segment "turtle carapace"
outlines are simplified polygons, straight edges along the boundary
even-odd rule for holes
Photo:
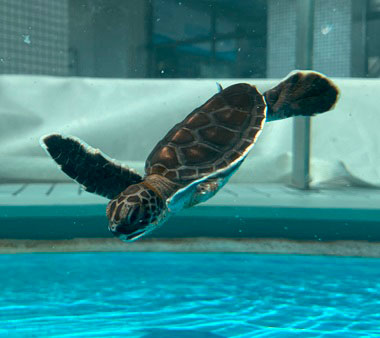
[[[260,134],[265,122],[296,116],[311,116],[331,110],[338,99],[339,91],[331,80],[319,73],[310,71],[297,71],[292,73],[275,87],[261,94],[256,87],[245,83],[238,83],[224,89],[220,86],[219,91],[204,104],[192,112],[181,122],[174,126],[154,148],[146,160],[145,175],[141,176],[132,169],[113,160],[75,137],[52,134],[41,137],[41,144],[60,167],[63,172],[83,186],[85,190],[111,199],[107,207],[106,213],[109,220],[109,230],[123,241],[132,241],[150,232],[166,221],[170,214],[205,201],[215,195],[227,182],[244,160]]]

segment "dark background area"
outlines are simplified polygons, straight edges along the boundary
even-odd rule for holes
[[[296,13],[296,0],[86,0],[0,0],[0,74],[31,74],[91,77],[124,78],[250,78],[282,77],[295,67]],[[330,76],[347,77],[380,77],[380,0],[315,0],[313,68]]]
[[[71,65],[71,74],[82,76],[121,77],[195,78],[200,77],[265,77],[266,69],[266,23],[267,17],[265,0],[254,1],[246,0],[236,1],[224,0],[220,1],[192,0],[175,1],[171,0],[139,1],[111,0],[103,1],[71,0],[69,4]]]

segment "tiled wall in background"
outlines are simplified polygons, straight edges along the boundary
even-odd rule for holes
[[[314,29],[314,49],[313,68],[329,76],[344,77],[351,76],[351,29],[352,25],[351,20],[351,0],[336,0],[332,1],[316,0],[315,3]]]
[[[296,0],[268,0],[268,18],[267,65],[267,77],[272,78],[284,77],[286,75],[295,68],[295,64],[296,42],[295,38],[296,32]]]
[[[351,75],[351,0],[336,0],[332,1],[320,0],[315,0],[314,23],[313,69],[317,70],[330,76],[335,76],[346,77]],[[267,77],[282,77],[295,68],[296,62],[295,58],[296,50],[296,0],[268,0],[268,40]]]
[[[147,73],[147,53],[144,46],[149,43],[145,40],[149,35],[143,28],[147,26],[144,17],[148,18],[142,2],[112,1],[90,1],[97,9],[99,3],[109,6],[119,4],[116,10],[120,17],[119,23],[107,12],[111,25],[107,22],[102,26],[101,21],[89,18],[95,22],[94,29],[87,32],[86,27],[72,24],[70,37],[69,32],[69,0],[0,0],[0,74],[42,74],[63,76],[67,75],[121,77],[145,77]],[[352,36],[352,0],[315,0],[314,35],[314,59],[313,68],[330,76],[353,76],[351,71],[353,55]],[[268,0],[267,45],[267,52],[262,62],[267,62],[266,77],[282,77],[295,68],[296,32],[296,0]],[[89,5],[84,7],[87,1],[71,0],[71,17],[83,7],[84,11],[89,11]],[[112,38],[119,43],[117,52],[109,53]],[[80,63],[83,67],[74,71],[69,69],[71,63],[69,59],[76,59],[76,68]],[[141,8],[138,17],[133,10],[139,3]],[[129,22],[127,33],[123,29],[124,22]],[[78,54],[76,58],[69,54],[69,50]],[[125,3],[131,3],[131,8],[125,7]],[[84,70],[86,63],[91,64]],[[132,26],[132,17],[136,18]],[[69,49],[69,40],[73,48]],[[129,14],[128,21],[124,18]],[[145,54],[141,57],[142,49]]]
[[[69,57],[68,52],[68,4],[67,0],[0,0],[0,74],[35,74],[58,75],[64,76],[68,74]]]

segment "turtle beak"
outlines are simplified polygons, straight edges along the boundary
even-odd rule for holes
[[[126,241],[131,242],[136,240],[143,236],[146,232],[147,231],[141,230],[143,231],[136,232],[132,234],[128,235],[124,235],[126,236],[124,238],[120,237],[123,241]]]
[[[127,242],[134,241],[149,232],[153,230],[154,226],[151,226],[150,219],[147,219],[147,215],[145,215],[144,210],[141,205],[129,205],[128,208],[127,213],[121,221],[118,217],[116,221],[115,219],[110,219],[108,228],[112,232],[114,236],[118,237],[119,239]]]
[[[138,230],[130,234],[126,234],[122,226],[117,226],[115,230],[117,231],[112,231],[114,235],[120,239],[121,240],[127,242],[131,242],[136,240],[144,235],[147,231],[143,230]]]
[[[128,233],[127,228],[128,227],[118,224],[113,223],[109,225],[109,229],[113,234],[115,236],[119,238],[120,240],[128,242],[134,241],[141,237],[148,232],[145,228],[135,230],[134,232]]]

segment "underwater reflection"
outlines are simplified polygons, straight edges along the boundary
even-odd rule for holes
[[[178,330],[158,329],[152,329],[147,333],[140,337],[143,338],[179,338],[177,337],[186,338],[224,338],[226,337],[220,335],[209,332],[200,331],[194,330]]]

